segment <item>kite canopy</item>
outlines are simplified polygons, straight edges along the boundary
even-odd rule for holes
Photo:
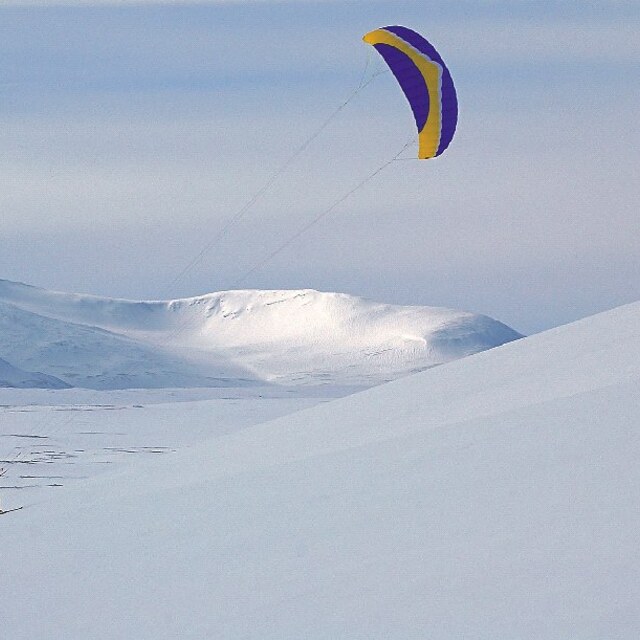
[[[405,27],[399,26],[389,26],[370,32],[362,40],[374,46],[387,63],[402,89],[412,108],[418,130],[419,151],[417,156],[421,159],[428,159],[441,155],[451,142],[456,128],[458,111],[456,92],[449,71],[441,57],[433,46],[419,34]]]

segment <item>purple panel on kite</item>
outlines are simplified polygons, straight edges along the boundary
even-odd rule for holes
[[[427,121],[429,110],[429,94],[423,75],[415,64],[410,58],[395,47],[381,43],[374,45],[376,49],[384,59],[400,85],[411,106],[419,132],[423,129]]]
[[[425,55],[442,66],[442,86],[441,90],[442,98],[441,111],[442,115],[440,144],[436,155],[440,155],[449,145],[455,132],[458,115],[458,106],[455,88],[449,71],[436,49],[422,36],[408,28],[400,26],[388,26],[383,29],[399,37]]]

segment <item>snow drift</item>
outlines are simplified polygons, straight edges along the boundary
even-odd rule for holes
[[[9,388],[41,388],[56,389],[69,388],[69,385],[55,377],[37,372],[28,372],[15,367],[6,361],[0,358],[0,387]]]
[[[137,302],[47,291],[22,284],[0,281],[0,351],[17,366],[46,372],[77,386],[96,388],[217,386],[260,381],[281,384],[318,384],[371,385],[438,365],[522,337],[512,329],[486,316],[439,308],[397,306],[377,303],[344,294],[313,291],[228,291],[175,301]]]
[[[0,611],[6,635],[16,640],[50,638],[257,638],[482,639],[636,638],[640,636],[640,510],[640,466],[640,304],[635,304],[494,349],[205,443],[107,476],[97,477],[51,501],[2,517],[3,586]]]

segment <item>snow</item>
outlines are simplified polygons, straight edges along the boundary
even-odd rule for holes
[[[138,302],[48,291],[18,283],[0,280],[0,354],[17,367],[49,373],[74,386],[99,389],[233,386],[260,384],[338,384],[364,387],[393,379],[520,338],[519,334],[496,320],[478,314],[431,307],[404,307],[372,302],[354,296],[310,290],[282,291],[229,291],[173,301]]]
[[[131,458],[172,453],[181,448],[194,445],[213,436],[218,436],[346,394],[345,387],[291,388],[269,386],[261,387],[99,391],[70,389],[64,391],[0,389],[0,467],[8,470],[0,484],[1,496],[6,504],[27,500],[37,501],[49,498],[52,487],[58,493],[76,483],[124,464]]]
[[[636,639],[640,634],[640,511],[640,437],[640,302],[465,358],[330,402],[307,399],[311,406],[266,422],[229,416],[220,430],[213,400],[145,406],[127,428],[152,434],[157,421],[165,421],[159,432],[199,430],[198,442],[177,442],[173,454],[135,457],[135,462],[61,488],[58,493],[10,494],[13,507],[18,494],[25,509],[0,517],[3,558],[0,604],[3,631],[10,638],[259,638],[538,639],[601,638]],[[104,412],[101,424],[115,420],[115,412]]]
[[[70,387],[66,383],[54,377],[37,372],[28,372],[15,367],[8,362],[0,358],[0,388],[6,387],[19,388],[45,388],[60,389]]]

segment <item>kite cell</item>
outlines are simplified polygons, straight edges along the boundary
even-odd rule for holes
[[[363,39],[366,43],[373,45],[384,59],[400,85],[412,109],[418,130],[419,159],[427,159],[439,156],[449,146],[456,129],[458,110],[456,93],[450,73],[441,57],[433,46],[419,34],[405,27],[399,26],[389,26],[367,33]]]

